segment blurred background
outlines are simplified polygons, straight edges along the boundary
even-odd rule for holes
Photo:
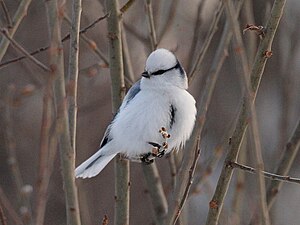
[[[21,178],[27,194],[34,216],[40,149],[41,126],[43,109],[43,100],[48,74],[27,59],[0,66],[0,192],[2,205],[4,195],[18,214],[20,214],[20,199],[11,167],[11,156],[15,155]],[[288,0],[272,48],[273,55],[268,61],[257,96],[256,105],[265,171],[274,171],[278,164],[280,156],[300,117],[300,0]],[[242,95],[239,80],[240,73],[237,47],[231,42],[214,91],[201,141],[201,154],[198,168],[196,172],[200,180],[193,188],[184,211],[183,224],[204,224],[209,206],[224,159],[227,140],[237,117]],[[80,46],[80,72],[78,84],[78,107],[76,165],[82,162],[97,150],[106,127],[112,118],[110,81],[108,63],[108,42],[107,23],[104,19],[85,32],[90,44],[81,39]],[[158,46],[173,51],[187,72],[190,72],[202,47],[220,3],[216,0],[198,0],[176,1],[152,1],[153,14]],[[144,69],[145,60],[152,50],[149,29],[146,5],[145,1],[135,1],[122,16],[123,42],[128,50],[126,76],[135,81],[139,79]],[[111,224],[113,223],[114,203],[114,168],[112,162],[100,175],[91,179],[77,181],[79,192],[82,224],[101,224],[102,218],[107,215]],[[219,224],[246,224],[255,215],[256,193],[255,176],[235,171]],[[47,14],[44,1],[32,0],[27,12],[13,38],[29,52],[49,45]],[[130,224],[153,224],[153,211],[140,164],[131,163],[131,177]],[[48,199],[44,224],[66,224],[65,203],[60,165],[59,154],[53,154],[54,165],[47,193]],[[296,209],[300,207],[300,193],[299,186],[285,183],[271,211],[272,225],[292,225],[299,224],[300,216]],[[204,60],[190,85],[189,90],[198,102],[202,95],[203,86],[216,52],[227,18],[223,13]],[[273,1],[245,0],[238,20],[242,31],[247,24],[264,25],[268,19]],[[98,18],[106,14],[105,1],[101,0],[83,1],[81,28],[85,28]],[[166,196],[171,196],[171,182],[168,156],[157,161]],[[260,40],[255,32],[246,32],[243,37],[250,65],[252,63]],[[254,165],[251,145],[245,141],[241,161],[248,165]],[[4,0],[9,13],[13,17],[22,0]],[[10,45],[0,64],[22,55]],[[34,57],[49,66],[49,51],[42,51]],[[300,177],[299,154],[290,172],[291,176]],[[69,46],[69,41],[64,41],[65,70],[67,75]],[[59,3],[64,5],[65,15],[71,18],[71,1],[66,0]],[[3,10],[0,9],[0,28],[8,27]],[[65,19],[62,24],[62,37],[69,33],[70,26]],[[242,187],[237,187],[236,182],[237,176],[244,176],[245,180]],[[242,193],[237,212],[235,193]],[[4,210],[9,224],[16,224],[12,217]],[[121,0],[120,7],[127,1]],[[95,45],[101,53],[95,51]],[[222,145],[223,151],[218,151]],[[127,82],[128,88],[131,83]]]

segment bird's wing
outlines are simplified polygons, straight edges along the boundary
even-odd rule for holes
[[[116,114],[115,115],[111,123],[107,128],[104,134],[104,136],[100,144],[100,149],[103,147],[112,140],[112,137],[110,135],[110,131],[111,125],[114,121],[114,120],[118,114],[120,110],[128,105],[131,100],[139,93],[141,89],[140,88],[140,80],[139,80],[130,88],[125,97],[120,108]]]
[[[120,110],[128,105],[129,103],[141,90],[140,86],[141,80],[140,80],[136,82],[129,90],[126,95],[120,108]]]

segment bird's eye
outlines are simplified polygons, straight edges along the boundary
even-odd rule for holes
[[[166,72],[168,70],[159,70],[157,71],[150,74],[152,75],[160,75]]]

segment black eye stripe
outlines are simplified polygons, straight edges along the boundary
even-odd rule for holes
[[[175,66],[165,70],[159,70],[155,72],[151,73],[151,75],[160,75],[168,71],[179,68],[180,66],[179,62],[177,62],[177,64]]]

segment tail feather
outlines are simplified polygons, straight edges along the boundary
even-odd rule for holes
[[[116,155],[117,154],[107,155],[101,155],[100,152],[97,152],[85,161],[75,169],[75,174],[76,178],[88,178],[93,177],[100,173],[104,168]]]

